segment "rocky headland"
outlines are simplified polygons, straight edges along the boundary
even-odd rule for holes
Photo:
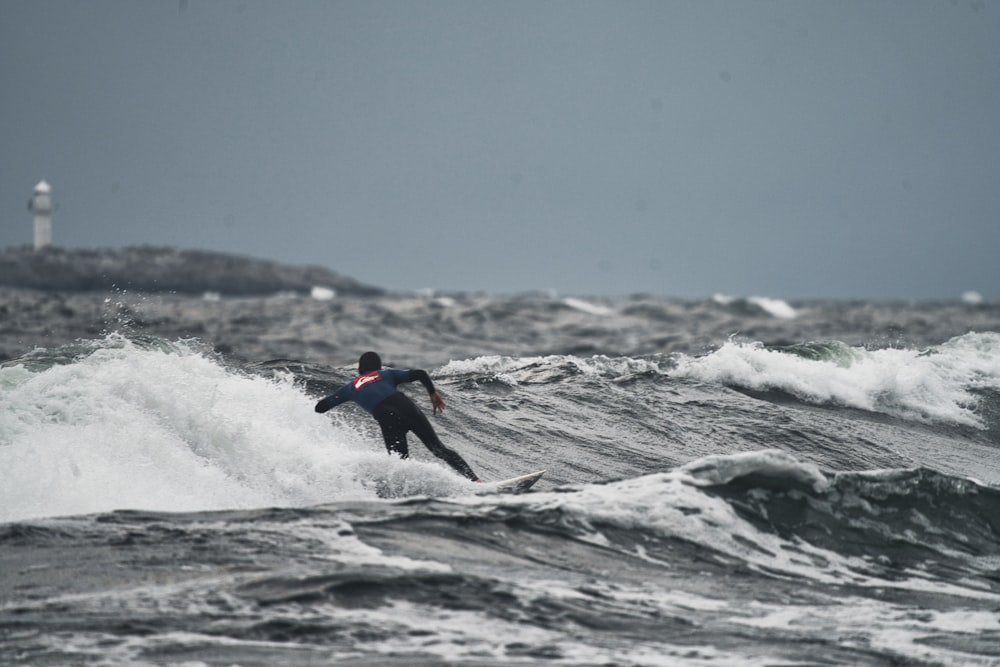
[[[316,287],[330,289],[343,296],[375,296],[383,293],[383,289],[363,284],[324,268],[312,266],[288,266],[265,260],[207,251],[145,246],[116,249],[67,249],[51,247],[37,251],[28,246],[0,250],[0,285],[48,291],[71,292],[92,292],[113,289],[155,293],[171,293],[201,295],[209,291],[229,296],[265,295],[280,292],[309,292]]]

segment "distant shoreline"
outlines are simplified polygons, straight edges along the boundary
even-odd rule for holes
[[[328,288],[343,296],[375,296],[386,294],[384,289],[364,284],[324,268],[313,266],[291,266],[265,260],[211,251],[145,246],[110,249],[70,249],[51,247],[37,251],[28,245],[0,250],[0,285],[51,291],[89,292],[116,288],[158,293],[203,294],[207,292],[244,296],[269,294],[286,291],[309,292],[315,287]]]

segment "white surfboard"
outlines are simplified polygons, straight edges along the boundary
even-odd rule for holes
[[[530,489],[532,485],[540,479],[546,471],[542,470],[513,478],[496,482],[483,483],[484,490],[506,493],[522,493]]]

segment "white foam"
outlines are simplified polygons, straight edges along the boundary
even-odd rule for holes
[[[871,650],[884,651],[915,663],[949,665],[996,665],[995,660],[963,652],[957,644],[926,641],[943,633],[974,635],[980,633],[998,632],[1000,624],[995,614],[987,611],[960,609],[942,612],[925,609],[916,614],[912,609],[873,599],[854,597],[841,600],[840,604],[798,604],[793,607],[760,603],[753,603],[739,613],[728,618],[730,622],[757,628],[776,630],[793,630],[805,636],[819,636],[835,627],[839,636],[848,637]]]
[[[140,349],[125,341],[75,362],[34,372],[20,366],[0,368],[0,517],[0,521],[128,509],[187,511],[318,504],[339,499],[436,492],[459,492],[466,482],[441,465],[387,457],[380,444],[355,425],[357,414],[347,410],[320,416],[313,411],[314,399],[292,383],[291,376],[274,380],[234,372],[180,344],[171,350]]]
[[[856,574],[858,563],[852,568],[847,560],[831,552],[815,549],[804,543],[792,546],[775,535],[763,533],[738,516],[731,505],[724,500],[699,492],[687,474],[681,471],[675,471],[582,488],[579,492],[554,494],[542,499],[533,493],[535,503],[575,515],[589,522],[596,521],[629,529],[641,529],[687,540],[744,560],[749,564],[830,583],[863,583],[863,578]]]
[[[1000,333],[970,333],[925,352],[909,349],[884,349],[871,351],[854,347],[849,359],[838,358],[836,362],[804,358],[790,353],[766,349],[760,343],[728,342],[712,354],[695,358],[681,355],[673,375],[756,390],[782,390],[808,402],[838,404],[926,422],[942,422],[984,427],[976,411],[977,397],[969,391],[978,387],[1000,387]]]
[[[752,473],[777,479],[781,478],[809,485],[816,492],[823,492],[831,483],[816,465],[800,461],[790,454],[780,450],[766,450],[727,455],[712,455],[703,457],[680,468],[683,472],[692,476],[696,483],[708,485],[725,484],[735,479]]]
[[[513,385],[535,379],[538,373],[547,368],[568,367],[581,375],[592,377],[603,376],[620,377],[650,372],[667,374],[661,362],[655,359],[640,359],[624,357],[609,357],[602,355],[595,355],[591,357],[579,357],[571,355],[551,355],[531,357],[513,357],[494,355],[490,355],[462,360],[452,360],[439,371],[445,374],[481,374],[495,377]]]
[[[983,299],[982,295],[978,292],[974,291],[967,291],[962,294],[961,299],[963,303],[970,305],[978,305],[983,303]]]
[[[631,530],[651,531],[665,536],[676,537],[743,560],[750,566],[779,571],[833,584],[853,583],[863,585],[870,579],[860,573],[865,565],[862,560],[849,558],[802,543],[790,544],[776,535],[761,532],[737,515],[732,506],[723,499],[703,493],[697,488],[701,483],[682,469],[668,473],[660,473],[598,485],[587,485],[571,491],[541,492],[502,500],[510,504],[529,504],[542,511],[555,510],[576,518],[585,532],[587,541],[599,544],[611,544],[593,524],[605,524]],[[460,497],[455,503],[480,504],[496,501]]]
[[[780,319],[793,319],[797,317],[797,313],[793,307],[783,300],[766,297],[756,296],[748,297],[749,302],[757,305],[773,316]]]
[[[785,301],[768,297],[757,296],[746,297],[746,302],[757,306],[772,316],[779,319],[794,319],[798,314],[796,310]],[[717,293],[712,296],[713,301],[723,306],[728,306],[740,300],[739,298],[732,296]]]
[[[610,308],[603,305],[591,303],[577,298],[568,297],[563,299],[564,304],[576,310],[589,314],[603,317],[612,315],[614,311]]]
[[[313,286],[310,293],[312,299],[322,301],[330,300],[334,299],[336,295],[336,291],[332,288],[320,286]]]
[[[712,300],[720,305],[727,306],[737,299],[735,297],[719,293],[717,293],[712,295]]]

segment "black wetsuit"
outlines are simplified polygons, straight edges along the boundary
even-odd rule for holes
[[[409,457],[407,433],[412,431],[434,455],[443,460],[459,473],[471,480],[476,481],[478,477],[460,455],[443,444],[424,414],[408,397],[397,389],[398,384],[420,381],[431,395],[436,391],[428,374],[422,370],[401,370],[384,368],[361,375],[317,403],[315,407],[316,412],[322,413],[346,401],[354,401],[371,414],[380,425],[387,451],[397,453],[404,459]]]

